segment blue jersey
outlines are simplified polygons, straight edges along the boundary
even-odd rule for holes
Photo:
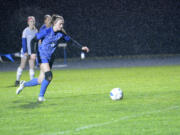
[[[58,44],[58,40],[60,40],[63,36],[64,38],[64,34],[60,32],[54,32],[52,27],[45,29],[36,34],[36,38],[39,40],[43,38],[44,38],[44,39],[41,44],[41,45],[38,46],[38,50],[40,55],[41,60],[45,62],[42,63],[45,63],[51,59],[51,57],[55,50]],[[70,40],[68,39],[70,38],[65,38],[66,41]]]
[[[48,29],[44,23],[40,28],[39,31],[40,32],[45,31],[43,30]],[[41,43],[44,39],[44,38],[43,36],[41,39]]]
[[[44,24],[40,27],[39,31],[42,31],[47,28],[45,24]]]

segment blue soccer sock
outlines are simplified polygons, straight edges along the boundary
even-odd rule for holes
[[[44,79],[41,84],[41,87],[39,97],[44,97],[44,95],[48,86],[50,82],[51,81],[49,81],[45,79]]]
[[[38,80],[39,79],[35,78],[29,81],[24,83],[25,88],[26,87],[29,87],[39,85]]]

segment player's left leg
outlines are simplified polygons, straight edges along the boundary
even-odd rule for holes
[[[41,84],[40,95],[39,93],[38,101],[43,102],[41,101],[45,101],[44,96],[47,88],[52,79],[53,76],[51,71],[50,68],[49,63],[41,63],[40,68],[44,73],[44,78]]]
[[[29,68],[30,81],[31,80],[34,78],[35,74],[34,68],[35,66],[36,54],[31,54],[30,57],[29,62],[29,66],[30,70]]]
[[[25,87],[29,87],[39,85],[38,78],[33,78],[34,76],[34,62],[35,64],[36,55],[34,54],[35,55],[31,55],[29,62],[30,70],[32,70],[33,68],[33,71],[30,72],[31,80],[27,82],[24,81],[20,82],[20,86],[17,88],[16,93],[17,94],[19,94],[24,88]]]
[[[15,86],[18,86],[19,85],[21,76],[26,64],[27,60],[27,56],[25,54],[21,54],[21,61],[20,65],[17,69],[16,77]]]
[[[25,81],[21,81],[20,84],[21,85],[17,88],[16,93],[17,95],[20,94],[21,91],[23,90]]]
[[[38,77],[39,78],[34,78],[31,80],[27,82],[24,82],[24,87],[28,87],[35,86],[41,84],[44,79],[44,73],[41,69],[40,72],[40,73]]]
[[[20,82],[20,86],[17,88],[16,93],[17,95],[21,93],[20,92],[25,88],[23,87],[29,87],[39,85],[38,80],[38,78],[33,78],[33,79],[27,82],[23,81]]]

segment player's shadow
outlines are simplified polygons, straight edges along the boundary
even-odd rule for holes
[[[55,103],[51,104],[46,105],[48,104],[44,104],[44,102],[40,102],[36,101],[34,102],[29,102],[24,104],[18,105],[15,107],[18,108],[29,109],[33,109],[42,107],[47,106],[45,107],[50,106],[57,106],[57,104],[53,104]],[[20,101],[15,101],[12,103],[17,103],[18,104],[22,102]]]
[[[11,85],[7,86],[0,86],[2,88],[14,88],[12,87],[16,88],[18,88],[14,85]]]
[[[27,109],[31,109],[40,108],[40,106],[44,103],[40,102],[36,101],[37,102],[31,102],[17,106],[19,108]],[[14,103],[18,103],[20,102],[14,101]]]

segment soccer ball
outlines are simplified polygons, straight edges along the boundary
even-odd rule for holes
[[[110,93],[110,98],[113,100],[119,100],[123,98],[123,93],[121,89],[119,88],[113,88]]]

